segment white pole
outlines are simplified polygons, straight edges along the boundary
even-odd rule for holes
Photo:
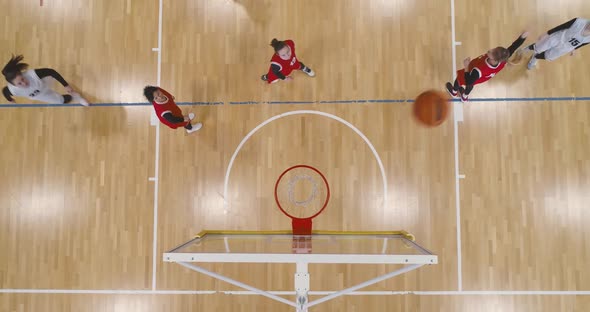
[[[311,302],[306,305],[306,309],[311,307],[340,296],[342,296],[360,289],[371,285],[390,278],[399,275],[403,274],[416,269],[424,265],[425,264],[414,264],[403,268],[384,275],[370,280],[357,285],[337,292],[326,296]]]
[[[251,291],[258,294],[280,302],[284,303],[293,307],[297,308],[297,305],[295,303],[281,297],[251,286],[243,283],[224,276],[207,270],[197,266],[188,263],[182,262],[176,262],[185,267],[190,269],[204,274],[209,276],[226,282],[231,284]]]

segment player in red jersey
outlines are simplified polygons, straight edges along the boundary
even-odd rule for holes
[[[480,84],[487,81],[492,78],[504,68],[508,60],[514,53],[525,41],[529,32],[523,32],[512,44],[508,49],[501,47],[497,47],[493,49],[473,60],[467,57],[464,61],[464,69],[457,71],[457,77],[453,84],[446,82],[446,88],[450,95],[455,98],[460,98],[462,102],[466,102],[470,93],[473,89],[474,85]]]
[[[288,81],[293,79],[290,75],[293,70],[301,70],[309,76],[314,78],[315,74],[314,71],[299,61],[296,56],[294,42],[291,40],[280,41],[275,38],[272,41],[270,45],[274,48],[275,53],[271,59],[271,65],[268,74],[262,75],[261,79],[268,82],[270,84],[278,81],[279,79]]]
[[[184,127],[189,134],[198,130],[203,126],[200,122],[192,126],[191,122],[195,116],[193,113],[189,113],[187,116],[183,116],[181,109],[176,104],[174,101],[174,97],[164,90],[158,87],[150,86],[146,86],[144,89],[144,95],[153,105],[157,116],[162,123],[173,129],[180,127]]]

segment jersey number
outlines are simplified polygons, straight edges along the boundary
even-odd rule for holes
[[[41,90],[36,90],[34,91],[32,92],[34,93],[29,94],[29,97],[34,97],[41,92],[39,91]]]
[[[576,46],[580,44],[580,42],[575,38],[573,38],[569,40],[569,43],[573,46],[575,47]]]

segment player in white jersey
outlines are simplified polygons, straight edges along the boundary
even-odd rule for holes
[[[541,36],[537,42],[523,49],[524,50],[530,50],[534,52],[528,64],[528,69],[532,69],[536,64],[539,59],[543,59],[552,61],[568,53],[573,55],[575,50],[590,43],[590,21],[582,18],[575,18],[550,30],[545,34]]]
[[[89,106],[89,103],[77,93],[74,90],[63,78],[61,75],[54,70],[49,68],[44,68],[32,70],[27,70],[28,64],[21,62],[24,56],[20,55],[15,57],[13,56],[3,69],[2,73],[9,84],[2,90],[4,96],[10,103],[15,103],[13,96],[26,97],[38,101],[57,104],[68,103],[75,100],[84,106]],[[48,81],[51,77],[60,82],[69,94],[62,95],[50,88],[50,81]]]

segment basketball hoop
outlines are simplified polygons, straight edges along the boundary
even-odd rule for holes
[[[292,219],[293,236],[310,236],[312,232],[312,219],[319,215],[327,206],[330,196],[330,192],[328,183],[325,177],[320,171],[313,167],[306,165],[296,165],[285,170],[279,177],[275,185],[275,200],[280,210],[287,216]],[[294,238],[294,250],[296,244]]]

